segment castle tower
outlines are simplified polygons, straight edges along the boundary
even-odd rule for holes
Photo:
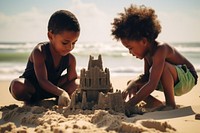
[[[100,56],[99,54],[98,59],[95,60],[94,57],[90,56],[88,66],[88,70],[82,69],[81,68],[80,77],[80,87],[81,91],[86,91],[87,100],[92,101],[90,100],[97,101],[98,99],[98,93],[101,92],[105,93],[110,92],[112,92],[112,86],[110,82],[110,73],[108,68],[105,68],[105,72],[103,69],[102,60],[101,54]]]
[[[103,70],[103,64],[102,66],[103,62],[102,64],[102,59],[101,55],[99,55],[97,60],[93,59],[95,58],[90,55],[88,65],[88,70],[90,70],[90,69],[95,67],[95,66],[102,70]]]

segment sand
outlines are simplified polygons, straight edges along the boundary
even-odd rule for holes
[[[158,111],[146,113],[142,115],[137,115],[135,114],[131,117],[127,117],[122,113],[118,113],[113,111],[99,110],[70,110],[65,108],[67,107],[62,108],[58,107],[53,100],[45,100],[38,104],[33,106],[25,105],[21,102],[15,100],[9,93],[8,88],[10,81],[0,81],[0,87],[1,91],[0,96],[0,133],[5,131],[16,132],[46,132],[44,133],[51,132],[60,133],[64,132],[69,133],[75,132],[88,133],[92,132],[101,133],[108,132],[113,133],[118,132],[125,133],[156,132],[175,132],[186,133],[190,132],[195,133],[199,132],[200,121],[198,115],[195,120],[195,116],[196,114],[200,113],[200,82],[188,93],[184,95],[179,97],[175,97],[176,102],[179,107],[178,109],[166,111]],[[127,81],[132,78],[127,76],[120,77],[111,77],[111,82],[114,88],[122,90],[125,88]],[[160,100],[164,101],[164,94],[156,91],[151,94]]]

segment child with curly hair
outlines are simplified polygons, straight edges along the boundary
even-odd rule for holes
[[[164,92],[166,102],[165,107],[169,107],[172,109],[176,108],[175,97],[173,96],[179,96],[184,94],[190,91],[197,83],[198,77],[194,67],[191,62],[182,55],[174,48],[167,43],[157,41],[156,39],[161,31],[161,26],[159,22],[155,13],[154,9],[143,6],[132,5],[128,8],[125,8],[125,12],[119,13],[119,17],[115,18],[112,24],[112,34],[116,40],[121,42],[129,51],[132,55],[139,59],[144,60],[144,74],[140,76],[140,78],[135,81],[133,80],[129,82],[127,88],[123,92],[123,98],[125,99],[129,96],[133,95],[125,104],[126,115],[129,116],[133,113],[135,105],[142,101],[145,101],[147,107],[153,107],[164,106],[162,102],[150,95],[154,90],[159,90]]]
[[[64,10],[59,10],[54,13],[50,18],[48,24],[48,33],[49,42],[42,42],[36,45],[29,57],[27,65],[25,70],[23,74],[18,78],[13,80],[10,85],[9,90],[13,97],[17,100],[24,101],[27,103],[34,103],[41,100],[48,98],[55,97],[58,99],[58,105],[63,106],[68,106],[70,103],[70,96],[74,91],[77,87],[75,80],[77,79],[76,64],[76,60],[74,56],[70,53],[74,48],[77,41],[79,37],[80,32],[80,28],[79,23],[76,17],[70,11]],[[67,73],[63,75],[63,71],[66,71]]]

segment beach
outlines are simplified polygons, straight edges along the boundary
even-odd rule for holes
[[[200,133],[200,81],[186,94],[179,96],[175,96],[175,106],[171,91],[165,89],[165,93],[156,90],[151,93],[151,97],[140,102],[135,107],[125,103],[129,99],[123,100],[123,92],[127,86],[127,82],[142,74],[151,73],[152,67],[160,61],[163,62],[162,58],[156,57],[162,51],[165,58],[165,68],[159,67],[158,70],[153,69],[154,73],[158,72],[153,79],[160,78],[159,70],[168,69],[168,63],[173,78],[176,79],[176,73],[171,69],[171,65],[177,66],[186,65],[191,70],[193,77],[193,66],[200,79],[200,28],[199,24],[200,20],[200,1],[195,0],[191,1],[167,1],[139,0],[133,1],[129,0],[123,1],[80,0],[54,1],[16,1],[2,0],[0,3],[0,114],[0,133],[164,133]],[[69,83],[71,88],[75,85],[71,81],[76,74],[76,70],[78,79],[76,81],[79,85],[76,91],[70,95],[71,101],[66,98],[67,94],[62,92],[60,97],[46,99],[32,103],[35,100],[41,97],[49,96],[51,95],[40,90],[32,96],[30,101],[22,102],[13,98],[9,91],[9,87],[12,80],[21,77],[36,77],[40,85],[33,81],[35,87],[41,86],[48,90],[56,95],[60,93],[50,84],[56,84],[63,87]],[[147,97],[145,93],[149,92],[156,81],[150,82],[140,94],[135,97],[136,100],[142,97]],[[61,12],[69,12],[67,14],[71,19],[64,19],[69,22],[63,23],[61,19],[65,18]],[[39,74],[35,67],[39,65],[41,70],[45,70],[44,74]],[[65,104],[64,101],[68,101],[69,106],[58,106],[58,104]],[[165,94],[167,97],[167,102],[174,107],[165,105]],[[161,76],[165,81],[167,86],[168,80],[165,76]],[[136,10],[135,6],[141,7],[141,12]],[[172,50],[169,50],[168,45],[173,46]],[[155,102],[151,99],[159,99],[160,101]],[[39,47],[42,44],[47,44],[49,45]],[[185,72],[188,68],[182,67]],[[46,82],[47,77],[51,83]],[[179,54],[174,54],[177,50]],[[95,60],[90,63],[90,59]],[[63,76],[61,80],[58,76]],[[179,73],[178,78],[182,77]],[[70,55],[66,55],[69,51]],[[20,90],[15,92],[20,93]]]
[[[200,119],[195,119],[195,115],[200,112],[200,82],[188,93],[184,95],[179,97],[175,97],[176,102],[179,107],[178,109],[166,111],[159,111],[149,112],[142,115],[137,115],[135,114],[131,117],[127,117],[122,113],[112,111],[98,110],[81,110],[79,109],[71,111],[56,106],[54,102],[50,101],[45,101],[39,105],[32,106],[26,105],[24,106],[22,102],[17,101],[13,99],[8,90],[10,80],[5,80],[0,82],[1,96],[0,104],[1,108],[0,115],[0,132],[4,132],[6,130],[13,132],[67,132],[82,132],[80,133],[89,132],[95,132],[99,133],[108,132],[128,132],[126,133],[135,132],[171,132],[186,133],[190,132],[195,133],[199,132]],[[130,76],[111,76],[111,82],[113,86],[114,90],[122,90],[126,87],[126,82],[130,79],[134,78]],[[155,91],[151,94],[160,100],[164,101],[164,93]]]

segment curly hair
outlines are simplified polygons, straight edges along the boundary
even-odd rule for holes
[[[79,22],[78,21],[74,14],[73,14],[70,12],[66,10],[61,10],[57,11],[53,14],[52,15],[49,20],[48,25],[48,31],[50,31],[55,34],[58,34],[63,31],[72,31],[79,32],[80,30]]]
[[[148,8],[143,5],[140,6],[132,5],[128,8],[125,8],[124,11],[126,12],[122,13],[119,13],[119,18],[114,18],[114,22],[112,24],[111,22],[112,28],[111,33],[117,41],[120,39],[139,40],[140,40],[144,37],[148,39],[147,40],[151,42],[155,40],[160,32],[161,32],[161,28],[160,23],[157,19],[157,16],[152,8]]]

